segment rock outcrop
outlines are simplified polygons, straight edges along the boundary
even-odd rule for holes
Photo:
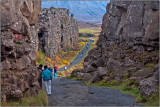
[[[35,25],[41,9],[41,2],[39,1],[34,1],[30,0],[32,1],[1,1],[1,62],[2,66],[1,79],[1,93],[2,101],[6,101],[10,99],[19,100],[25,95],[36,95],[40,86],[38,81],[40,76],[40,71],[37,70],[35,63],[36,54],[34,50],[35,50],[33,45],[32,47],[32,35],[33,33],[37,33],[35,30]]]
[[[140,85],[140,89],[141,93],[151,96],[150,95],[157,90],[156,86],[158,85],[155,79],[160,74],[154,72],[155,65],[157,65],[159,60],[158,54],[159,48],[159,2],[153,1],[139,2],[141,1],[112,1],[106,6],[107,13],[103,16],[102,31],[100,35],[97,43],[97,47],[90,51],[88,55],[84,61],[84,68],[83,72],[84,74],[88,73],[92,74],[91,79],[90,77],[89,82],[93,82],[101,80],[107,80],[105,81],[113,80],[117,80],[120,82],[126,78],[129,80],[134,80],[138,81]]]
[[[38,31],[39,47],[37,44],[36,47],[37,49],[37,45],[40,50],[41,49],[44,53],[45,51],[46,56],[50,57],[50,58],[54,59],[58,50],[58,48],[60,48],[64,51],[68,50],[66,49],[74,47],[77,42],[77,39],[79,35],[78,32],[78,24],[77,20],[73,18],[73,14],[72,13],[70,17],[69,14],[70,14],[69,10],[68,10],[64,8],[56,8],[52,7],[49,9],[45,9],[47,8],[42,9],[38,22],[39,32]],[[35,42],[37,43],[36,40]]]

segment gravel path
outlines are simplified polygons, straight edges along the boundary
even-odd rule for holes
[[[83,55],[81,56],[82,51],[80,52],[79,53],[76,57],[70,64],[70,65],[65,66],[68,68],[66,69],[68,69],[77,64],[82,60],[86,53],[90,48],[91,43],[95,42],[94,41],[89,39],[89,43],[86,44],[83,50]],[[58,71],[63,71],[64,69],[64,67],[60,68],[59,67]],[[87,47],[88,45],[88,49]]]
[[[52,82],[52,95],[48,97],[49,103],[48,101],[49,106],[137,106],[139,105],[134,102],[135,98],[132,96],[121,93],[120,91],[108,88],[96,87],[90,87],[84,86],[82,81],[76,81],[64,78],[54,78],[54,80]]]

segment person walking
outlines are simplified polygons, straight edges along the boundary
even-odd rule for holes
[[[57,72],[58,68],[55,64],[54,69],[54,77],[57,77]]]
[[[65,69],[66,72],[67,68],[66,65],[64,69]]]
[[[52,95],[51,94],[51,81],[53,77],[52,73],[51,72],[50,70],[49,72],[47,65],[44,66],[44,70],[41,75],[41,76],[43,79],[46,90],[48,96]]]
[[[39,69],[42,71],[44,70],[44,68],[42,64],[40,64],[38,68]]]
[[[42,80],[41,75],[43,71],[43,67],[44,68],[42,64],[41,63],[38,67],[38,68],[40,72],[38,79],[39,85],[40,83],[40,88],[42,88]]]
[[[81,58],[83,55],[83,49],[82,51]]]

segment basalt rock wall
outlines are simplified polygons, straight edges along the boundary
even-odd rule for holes
[[[52,7],[49,9],[45,9],[47,8],[42,9],[39,19],[37,23],[38,23],[39,30],[38,35],[39,43],[37,43],[36,47],[37,49],[37,45],[39,50],[41,49],[44,53],[45,51],[46,56],[50,57],[50,58],[54,59],[59,48],[66,52],[67,48],[71,48],[75,46],[79,34],[78,33],[78,23],[76,19],[74,19],[73,14],[69,15],[70,11],[64,8],[56,8]]]
[[[103,17],[102,27],[102,31],[100,35],[97,43],[97,47],[90,51],[88,55],[84,61],[84,69],[79,72],[78,75],[80,77],[86,77],[86,79],[89,79],[89,82],[94,82],[102,80],[108,81],[113,80],[118,81],[120,84],[124,80],[133,81],[137,82],[141,92],[141,94],[149,96],[154,92],[158,91],[157,87],[159,82],[158,70],[159,68],[158,63],[159,59],[158,55],[159,51],[159,1],[154,1],[150,2],[150,1],[143,2],[137,1],[112,1],[106,6],[107,13]]]
[[[6,101],[12,99],[16,100],[20,100],[25,95],[37,95],[40,86],[38,81],[42,79],[38,78],[40,77],[40,71],[38,71],[36,67],[35,62],[36,55],[32,39],[33,39],[32,33],[33,34],[35,34],[39,32],[34,29],[36,29],[36,25],[37,19],[41,9],[41,2],[39,1],[35,1],[29,0],[31,1],[1,1],[1,63],[2,67],[1,76],[1,93],[2,101]]]

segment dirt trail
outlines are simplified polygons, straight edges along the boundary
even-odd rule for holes
[[[48,97],[49,102],[49,106],[137,106],[139,105],[134,102],[135,98],[132,96],[121,93],[120,91],[108,88],[96,87],[92,87],[84,86],[82,81],[77,81],[64,78],[54,78],[52,82],[52,95]]]
[[[67,70],[68,69],[72,67],[73,66],[74,66],[80,62],[84,57],[87,52],[90,48],[91,43],[94,43],[92,42],[94,41],[89,39],[89,43],[87,43],[83,49],[83,55],[81,56],[82,51],[80,52],[79,53],[76,57],[70,64],[70,65],[65,66],[67,67]],[[66,69],[64,69],[66,67],[61,67],[63,68],[59,68],[58,71],[62,71]],[[88,45],[88,49],[87,47]]]

